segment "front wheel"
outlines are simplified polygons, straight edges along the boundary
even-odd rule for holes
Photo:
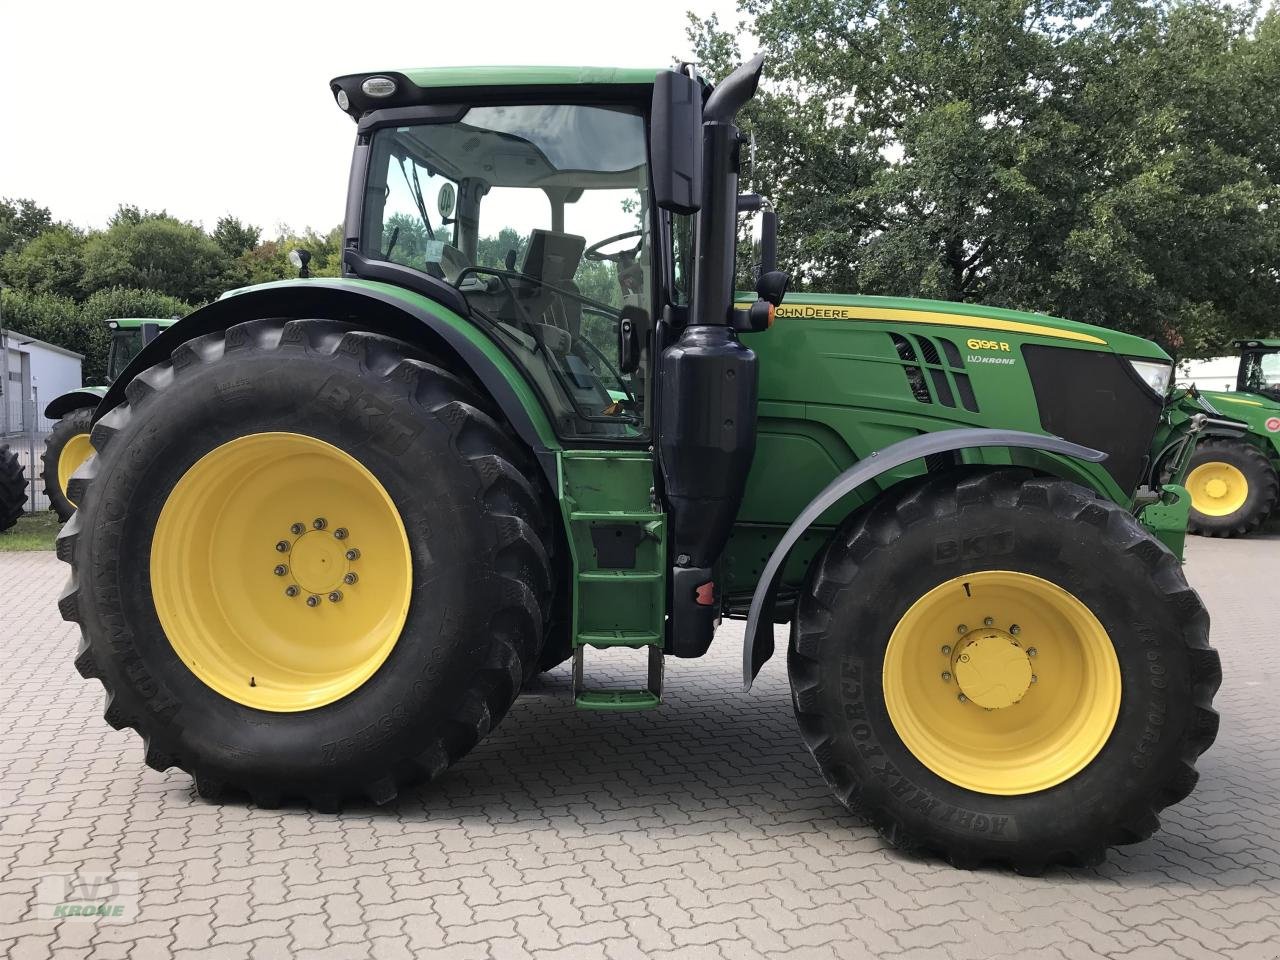
[[[521,450],[469,384],[401,343],[329,320],[253,321],[179,345],[170,360],[144,372],[127,386],[128,402],[106,414],[92,429],[96,454],[69,485],[79,509],[58,539],[59,556],[72,565],[72,579],[59,604],[83,635],[75,666],[107,688],[106,721],[135,729],[144,738],[148,765],[187,769],[204,797],[243,792],[267,806],[293,796],[329,809],[351,796],[386,802],[404,783],[429,779],[464,754],[499,722],[538,660],[550,590],[544,505]]]
[[[1280,501],[1280,478],[1269,460],[1259,449],[1241,440],[1212,438],[1199,443],[1191,458],[1185,485],[1191,497],[1191,507],[1188,527],[1191,533],[1213,537],[1233,537],[1247,534],[1255,530],[1269,517]]]
[[[67,494],[67,489],[71,476],[93,453],[90,437],[93,413],[93,408],[82,408],[70,412],[56,422],[47,438],[42,458],[43,464],[42,476],[50,507],[64,523],[77,509]]]
[[[22,465],[17,456],[8,445],[0,445],[0,532],[7,530],[14,526],[25,510],[27,495],[25,475]]]
[[[993,861],[1034,873],[1053,863],[1096,863],[1109,846],[1142,840],[1157,828],[1157,811],[1184,798],[1196,783],[1195,759],[1213,741],[1218,721],[1210,703],[1221,678],[1217,655],[1208,645],[1208,616],[1173,555],[1149,537],[1124,509],[1068,482],[1007,470],[962,472],[926,478],[853,514],[816,561],[798,608],[789,657],[794,706],[805,740],[837,796],[896,845],[969,867]]]

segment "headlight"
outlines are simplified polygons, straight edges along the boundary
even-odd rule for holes
[[[1130,365],[1142,380],[1159,396],[1163,398],[1167,393],[1171,379],[1173,370],[1172,364],[1158,361],[1129,359]]]

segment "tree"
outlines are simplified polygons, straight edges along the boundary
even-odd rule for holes
[[[255,248],[261,239],[261,228],[245,224],[236,217],[229,215],[219,218],[211,237],[228,257],[234,259]]]
[[[10,251],[16,251],[53,226],[52,216],[48,208],[38,206],[33,200],[2,198],[0,202],[0,258]]]
[[[0,266],[6,281],[16,288],[35,294],[49,294],[61,297],[75,297],[79,292],[84,270],[85,236],[73,227],[59,224],[43,231],[28,242],[6,254]]]
[[[84,272],[79,288],[84,295],[113,287],[155,290],[190,303],[211,301],[232,284],[229,276],[233,262],[219,245],[198,226],[172,218],[163,213],[141,212],[136,208],[122,206],[105,231],[93,234],[87,240],[84,253]]]
[[[1043,0],[1034,4],[1001,0],[740,0],[740,9],[769,61],[769,83],[745,116],[759,143],[753,186],[772,196],[781,213],[783,256],[802,286],[817,290],[941,297],[1036,309],[1130,330],[1191,353],[1217,350],[1237,331],[1265,332],[1280,319],[1280,281],[1275,268],[1280,241],[1275,89],[1280,88],[1277,17],[1211,0]],[[722,74],[738,56],[736,39],[713,18],[692,20],[692,33],[709,72]]]

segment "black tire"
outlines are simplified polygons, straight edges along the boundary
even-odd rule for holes
[[[77,508],[70,502],[59,481],[59,459],[66,444],[75,436],[89,434],[92,424],[93,408],[80,408],[69,413],[57,421],[47,438],[42,460],[42,477],[46,494],[51,508],[63,522],[67,521]]]
[[[8,445],[0,445],[0,532],[12,528],[25,511],[27,492],[25,473],[16,455]]]
[[[1233,513],[1223,516],[1213,516],[1201,512],[1192,505],[1188,526],[1190,532],[1203,536],[1225,538],[1241,536],[1253,532],[1272,515],[1280,501],[1280,479],[1275,468],[1264,453],[1250,444],[1236,439],[1210,438],[1199,443],[1190,460],[1188,474],[1206,463],[1226,463],[1238,469],[1244,476],[1248,484],[1248,495],[1243,505]]]
[[[788,657],[794,707],[804,739],[837,797],[897,846],[918,854],[938,855],[963,868],[995,862],[1032,874],[1052,864],[1089,864],[1101,861],[1108,847],[1143,840],[1158,827],[1157,812],[1187,796],[1197,780],[1194,759],[1212,744],[1219,720],[1210,703],[1220,681],[1219,657],[1208,645],[1209,617],[1174,556],[1143,530],[1125,510],[1074,484],[1016,469],[939,474],[891,491],[849,518],[814,562],[799,605]],[[1122,693],[1117,721],[1101,751],[1077,775],[1040,792],[1003,796],[967,790],[935,774],[910,752],[893,726],[885,702],[881,671],[890,634],[909,606],[939,583],[984,569],[1033,573],[1070,591],[1090,609],[1109,633],[1120,667]]]
[[[247,322],[178,346],[171,359],[139,375],[126,389],[127,403],[106,414],[91,431],[97,454],[69,485],[79,508],[58,539],[58,553],[73,569],[59,606],[64,617],[79,624],[82,640],[75,664],[83,676],[99,678],[106,690],[105,720],[114,728],[132,727],[146,742],[146,763],[160,771],[176,766],[193,774],[199,794],[212,800],[243,792],[265,807],[298,797],[326,811],[355,796],[385,804],[406,784],[429,780],[469,751],[500,721],[538,661],[552,586],[545,543],[549,527],[536,469],[470,384],[404,344],[339,323],[319,320]],[[258,711],[222,696],[189,671],[166,638],[151,598],[148,557],[160,510],[177,480],[206,452],[238,436],[273,430],[308,434],[356,456],[390,494],[408,533],[413,582],[406,625],[386,661],[355,691],[323,707],[292,713]]]

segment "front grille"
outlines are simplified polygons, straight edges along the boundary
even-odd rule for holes
[[[1145,469],[1152,439],[1162,410],[1161,401],[1137,376],[1123,357],[1106,352],[1024,344],[1022,351],[1033,387],[1043,430],[1063,438],[1108,453],[1104,466],[1124,491],[1135,489]]]

